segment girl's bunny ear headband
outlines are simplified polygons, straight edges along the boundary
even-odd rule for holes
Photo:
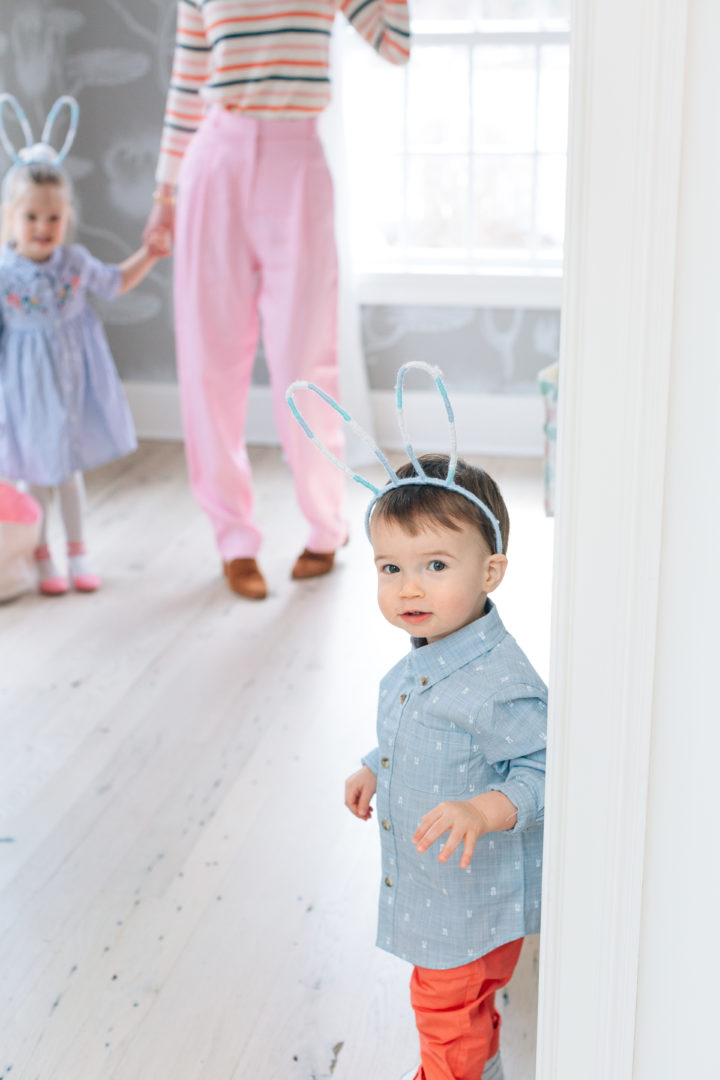
[[[377,500],[391,490],[406,486],[433,485],[457,493],[474,503],[489,520],[494,530],[496,553],[502,554],[503,546],[499,522],[487,505],[465,488],[455,483],[454,478],[458,459],[453,409],[445,387],[440,369],[418,360],[404,365],[398,371],[396,386],[396,406],[399,426],[408,456],[416,472],[415,477],[399,478],[380,449],[369,434],[329,395],[315,384],[305,381],[295,381],[287,390],[286,399],[295,418],[309,438],[327,458],[353,480],[372,491],[372,497],[365,514],[365,530],[368,536],[372,511]],[[443,479],[428,476],[418,461],[408,436],[403,399],[404,382],[407,371],[412,368],[425,371],[432,377],[444,403],[449,426],[450,442],[450,451],[447,477]],[[341,417],[351,431],[368,446],[387,472],[390,480],[384,487],[380,488],[353,471],[333,454],[315,435],[299,411],[294,400],[295,392],[301,389],[311,390],[334,409]]]
[[[79,107],[77,101],[69,95],[63,95],[56,100],[47,116],[39,142],[34,141],[32,130],[26,115],[16,98],[7,92],[0,94],[0,141],[13,163],[2,181],[2,201],[6,202],[10,177],[21,167],[32,164],[48,164],[59,169],[66,157],[74,141],[78,126]],[[7,134],[4,119],[4,108],[6,102],[12,107],[25,139],[25,146],[17,150]],[[53,126],[63,106],[68,106],[70,113],[69,125],[65,140],[60,150],[56,151],[50,144]]]

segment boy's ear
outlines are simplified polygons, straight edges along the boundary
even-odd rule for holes
[[[486,592],[492,592],[500,585],[504,577],[507,567],[508,561],[506,556],[502,554],[492,554],[489,558],[487,565],[486,584]]]

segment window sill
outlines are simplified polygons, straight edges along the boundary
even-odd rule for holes
[[[561,307],[563,282],[561,269],[552,269],[515,271],[507,269],[497,270],[471,271],[448,268],[441,270],[436,269],[360,271],[354,275],[354,292],[360,305],[445,306],[541,309],[557,309]]]

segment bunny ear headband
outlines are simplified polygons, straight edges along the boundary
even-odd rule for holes
[[[490,522],[494,530],[496,553],[502,554],[503,548],[499,522],[486,504],[465,488],[455,483],[454,478],[458,459],[453,409],[445,387],[440,369],[421,361],[413,361],[402,366],[398,372],[396,386],[396,407],[400,431],[410,460],[416,471],[415,477],[399,478],[380,449],[369,434],[329,395],[315,384],[305,381],[295,381],[287,390],[286,399],[295,418],[305,433],[324,455],[338,468],[344,472],[354,481],[368,488],[373,493],[365,515],[365,530],[368,536],[371,514],[376,501],[389,491],[400,487],[428,485],[436,486],[458,493],[477,505]],[[426,371],[434,381],[444,404],[449,425],[450,451],[447,476],[443,479],[429,476],[425,473],[416,456],[408,436],[403,398],[405,375],[410,368]],[[333,454],[315,435],[294,403],[295,392],[302,389],[311,390],[336,411],[354,434],[367,445],[386,471],[390,479],[384,487],[380,488],[355,472]]]
[[[6,201],[9,177],[19,168],[25,165],[43,163],[59,168],[66,157],[74,141],[78,126],[79,107],[77,101],[69,95],[63,95],[56,100],[47,116],[39,142],[34,142],[32,130],[26,115],[16,98],[11,94],[3,92],[0,96],[0,141],[13,163],[2,181],[2,202]],[[4,119],[4,107],[6,102],[10,105],[14,112],[25,139],[25,146],[19,149],[15,148],[6,131]],[[50,144],[53,126],[60,112],[66,104],[70,111],[69,125],[65,140],[60,150],[56,151]]]

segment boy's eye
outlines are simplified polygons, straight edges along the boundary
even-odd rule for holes
[[[392,574],[399,573],[399,568],[396,564],[386,563],[381,568],[381,572],[385,574]]]
[[[432,559],[429,564],[429,569],[433,571],[441,571],[445,569],[447,564],[445,564],[442,560],[438,559]]]

